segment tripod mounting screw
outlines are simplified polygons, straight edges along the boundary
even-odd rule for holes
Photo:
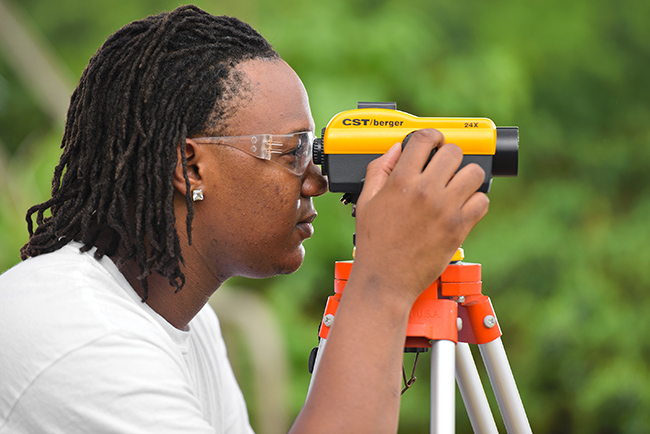
[[[496,324],[496,318],[492,315],[488,315],[484,317],[483,323],[486,328],[493,328]]]
[[[333,323],[334,319],[334,315],[330,314],[328,314],[324,316],[323,320],[323,324],[327,327],[331,327],[331,326]]]

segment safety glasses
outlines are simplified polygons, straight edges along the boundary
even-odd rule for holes
[[[205,137],[191,138],[197,143],[229,146],[240,150],[254,157],[273,162],[280,165],[296,175],[300,176],[304,174],[312,158],[312,146],[315,136],[310,130],[286,135],[266,134],[239,136]]]

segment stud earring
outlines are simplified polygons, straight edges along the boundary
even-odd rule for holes
[[[193,201],[200,201],[204,198],[202,189],[195,189],[197,190],[192,190],[192,197]]]

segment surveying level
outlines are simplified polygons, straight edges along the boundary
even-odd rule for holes
[[[511,434],[532,433],[501,339],[501,331],[490,298],[482,294],[481,264],[463,262],[464,250],[459,248],[446,269],[417,299],[411,309],[405,340],[405,352],[422,352],[431,350],[431,434],[449,434],[455,432],[455,382],[459,387],[474,433],[493,434],[498,430],[468,344],[478,344],[507,432]],[[407,136],[418,129],[435,128],[443,133],[446,142],[458,145],[463,151],[463,165],[478,163],[487,174],[479,191],[489,192],[492,176],[517,176],[518,156],[518,127],[495,127],[491,120],[484,118],[419,118],[396,110],[394,103],[359,103],[359,108],[337,114],[323,131],[322,137],[314,142],[314,163],[321,164],[328,179],[330,192],[344,192],[344,202],[352,203],[353,211],[362,188],[367,165],[400,141],[404,147]],[[319,346],[313,349],[309,359],[309,372],[316,372],[346,284],[353,267],[353,261],[338,261],[335,265],[334,294],[329,297],[319,328]],[[407,389],[412,381],[403,376]]]
[[[346,201],[355,203],[362,188],[367,166],[373,160],[384,154],[396,143],[404,143],[407,136],[420,129],[431,128],[437,129],[444,135],[446,143],[453,143],[461,148],[464,154],[460,169],[471,162],[480,165],[485,172],[485,179],[478,191],[489,192],[492,176],[516,176],[518,169],[518,148],[519,136],[517,127],[496,127],[493,121],[487,118],[460,118],[434,117],[422,118],[397,110],[395,103],[359,102],[357,109],[342,112],[333,117],[322,131],[322,136],[313,142],[313,159],[315,164],[322,165],[323,174],[327,175],[330,191],[346,193]]]

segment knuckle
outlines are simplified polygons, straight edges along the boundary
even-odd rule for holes
[[[417,201],[424,204],[428,210],[432,211],[432,215],[444,216],[450,212],[450,205],[443,195],[441,195],[439,191],[435,191],[428,185],[419,184],[417,191],[418,195],[416,198]]]
[[[473,164],[468,165],[467,168],[468,175],[473,182],[476,183],[480,184],[483,180],[485,177],[485,171],[477,164],[471,163]]]
[[[460,214],[453,214],[446,217],[446,224],[445,226],[446,232],[450,238],[455,241],[460,240],[464,238],[466,232],[465,228],[466,226],[464,220]]]
[[[435,129],[421,129],[413,132],[410,139],[409,144],[413,143],[417,145],[414,146],[431,146],[432,144],[436,146],[442,145],[444,142],[444,138],[443,134],[439,131]]]
[[[480,198],[481,198],[477,206],[476,217],[477,219],[481,219],[484,215],[485,216],[489,209],[490,202],[488,197],[484,193],[480,193]]]
[[[376,158],[368,163],[366,170],[369,173],[379,169],[381,162],[379,158]]]
[[[432,129],[422,129],[414,133],[420,136],[424,139],[430,142],[437,142],[444,143],[444,136],[438,129]]]
[[[481,184],[484,181],[486,172],[477,164],[471,163],[461,169],[457,175],[460,179],[463,184],[473,188],[473,189],[477,189]]]
[[[485,170],[479,165],[475,163],[472,163],[468,165],[468,169],[473,176],[481,179],[485,177]]]
[[[411,177],[408,173],[400,172],[394,172],[391,176],[391,181],[399,190],[404,191],[410,190]]]
[[[463,157],[463,153],[462,149],[458,146],[454,144],[446,144],[437,152],[442,152],[444,156],[445,155],[452,159],[460,161]]]
[[[433,195],[429,186],[423,183],[418,183],[416,188],[414,190],[415,195],[414,200],[418,203],[424,203],[429,209],[434,208],[439,206],[440,201]]]

